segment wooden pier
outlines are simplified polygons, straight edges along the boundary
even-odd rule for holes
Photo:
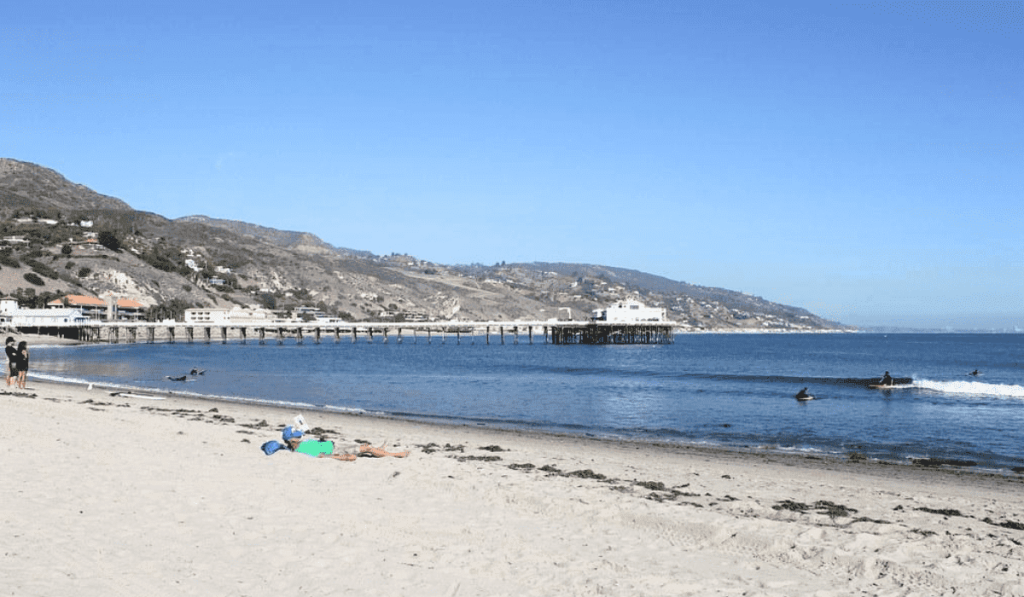
[[[326,337],[336,343],[344,337],[355,343],[361,338],[371,343],[378,339],[387,344],[393,337],[398,344],[411,337],[413,343],[422,339],[431,344],[436,337],[443,344],[452,338],[458,345],[467,337],[474,343],[481,338],[484,343],[519,344],[521,338],[530,344],[541,342],[559,345],[582,344],[671,344],[673,339],[674,322],[617,323],[586,321],[435,322],[356,322],[334,323],[306,322],[236,323],[130,322],[105,322],[96,321],[82,325],[51,327],[35,330],[42,333],[56,333],[88,342],[125,343],[185,342],[220,343],[257,341],[260,345],[272,341],[282,345],[287,338],[293,338],[298,345],[310,341],[319,345]]]

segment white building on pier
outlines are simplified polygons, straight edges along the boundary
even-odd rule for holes
[[[15,300],[5,299],[0,301],[0,327],[7,328],[30,328],[71,327],[84,325],[91,321],[84,314],[82,310],[76,308],[22,309]]]
[[[666,308],[647,307],[637,300],[631,299],[615,303],[603,309],[593,310],[592,321],[623,323],[654,322],[662,322],[667,321]]]

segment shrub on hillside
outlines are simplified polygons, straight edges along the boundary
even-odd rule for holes
[[[12,249],[7,249],[0,251],[0,264],[14,268],[19,268],[21,264],[14,256]]]
[[[46,284],[37,274],[30,272],[23,275],[24,279],[30,283],[37,286],[42,286]]]
[[[29,266],[35,273],[51,279],[58,279],[58,273],[51,268],[35,260],[26,260],[25,264]]]

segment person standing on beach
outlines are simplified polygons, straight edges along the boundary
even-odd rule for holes
[[[13,337],[7,337],[5,350],[8,362],[7,371],[5,376],[7,380],[7,387],[11,386],[16,379],[17,375],[17,350],[15,347],[15,341]]]
[[[17,373],[17,387],[24,390],[26,387],[27,372],[29,367],[29,354],[26,341],[21,341],[17,347],[16,363]]]

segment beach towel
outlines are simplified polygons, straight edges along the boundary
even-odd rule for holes
[[[334,449],[334,444],[330,441],[322,441],[308,440],[300,443],[295,450],[295,452],[307,454],[311,456],[318,456],[322,454],[331,454]]]

